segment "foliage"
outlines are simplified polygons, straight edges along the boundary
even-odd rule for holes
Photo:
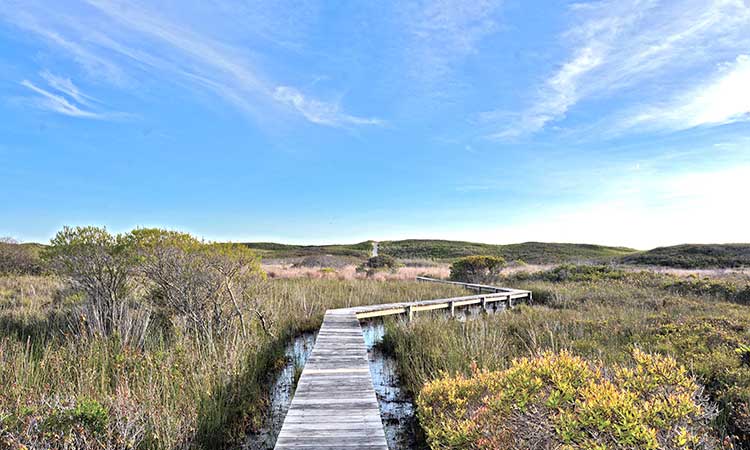
[[[643,252],[634,253],[623,258],[623,263],[672,267],[689,269],[702,268],[727,268],[746,267],[750,266],[750,244],[686,244],[668,247],[662,247]]]
[[[609,367],[587,361],[566,351],[558,353],[546,352],[537,357],[516,359],[505,371],[476,371],[470,376],[443,377],[426,384],[418,397],[419,417],[433,449],[492,449],[503,448],[526,449],[548,448],[619,449],[660,449],[713,448],[715,440],[710,434],[708,423],[712,415],[702,398],[700,386],[671,358],[645,353],[637,349],[632,354],[634,365]]]
[[[253,250],[265,258],[284,258],[323,255],[344,256],[362,258],[368,257],[372,249],[372,241],[366,241],[355,244],[327,245],[318,246],[310,245],[310,246],[260,242],[247,243],[242,244]]]
[[[718,298],[685,291],[678,292],[670,286],[677,277],[644,272],[634,272],[618,277],[584,281],[551,282],[539,277],[526,281],[514,280],[512,286],[533,291],[536,306],[518,306],[508,314],[490,315],[484,319],[461,322],[423,315],[410,324],[388,324],[385,340],[398,362],[401,383],[416,394],[422,386],[444,373],[470,375],[472,364],[491,370],[506,370],[511,359],[567,349],[579,355],[602,360],[609,364],[621,364],[629,359],[628,349],[636,345],[645,351],[674,356],[678,363],[688,368],[705,387],[706,395],[718,406],[719,414],[712,424],[717,434],[733,443],[735,449],[750,449],[750,368],[744,352],[737,350],[750,343],[750,316],[746,306],[722,301]]]
[[[384,268],[391,269],[396,268],[398,265],[397,261],[393,257],[386,255],[380,255],[378,256],[374,256],[369,258],[364,264],[365,268],[378,269]]]
[[[502,257],[509,261],[520,259],[528,263],[539,264],[549,264],[567,262],[594,261],[608,261],[633,252],[632,249],[583,244],[548,243],[530,242],[518,244],[502,245],[486,244],[458,241],[436,240],[404,240],[400,241],[381,241],[379,245],[379,252],[401,259],[418,258],[448,260],[467,256],[484,255]]]
[[[505,265],[505,261],[502,257],[478,255],[479,256],[470,256],[458,259],[450,266],[450,277],[452,280],[472,283],[491,283],[497,280],[501,270]]]
[[[134,289],[132,278],[134,272],[135,262],[128,246],[128,237],[122,234],[112,235],[105,228],[89,227],[64,227],[51,241],[51,245],[45,249],[43,255],[52,269],[69,280],[73,288],[84,293],[88,300],[88,316],[84,319],[92,326],[94,331],[109,335],[119,331],[128,321],[129,305]]]
[[[269,404],[269,388],[277,371],[284,365],[284,352],[294,336],[318,328],[326,309],[422,298],[451,297],[463,292],[454,286],[398,281],[385,283],[371,280],[281,279],[266,283],[258,298],[237,297],[242,310],[252,308],[255,301],[263,302],[270,334],[263,330],[259,320],[248,321],[245,336],[239,322],[235,319],[223,335],[197,340],[186,321],[162,319],[157,311],[142,346],[128,345],[118,336],[72,334],[69,319],[76,319],[83,297],[65,294],[66,289],[56,277],[0,277],[0,289],[9,292],[0,305],[0,449],[37,448],[113,448],[167,449],[184,448],[236,448],[240,440],[265,425]],[[55,417],[68,417],[81,401],[94,402],[101,406],[78,408],[82,415],[67,428],[57,428],[57,438],[46,434],[40,426]],[[97,434],[80,426],[83,420],[96,423],[106,410],[105,434]],[[30,284],[36,285],[35,295],[28,294]]]
[[[520,260],[535,264],[551,264],[567,262],[596,261],[610,261],[635,252],[633,249],[582,244],[548,243],[530,242],[518,244],[504,245],[485,244],[459,241],[410,239],[397,241],[379,241],[379,254],[391,256],[400,260],[408,259],[449,260],[467,256],[478,255],[500,256],[509,261]],[[362,258],[368,257],[372,248],[372,241],[366,241],[361,243],[346,245],[305,246],[270,243],[250,243],[244,244],[255,250],[265,258],[283,258],[322,255],[347,256]]]
[[[0,274],[11,275],[11,274],[20,275],[37,275],[41,273],[43,269],[43,265],[41,261],[34,245],[21,244],[11,238],[0,238]]]
[[[611,266],[603,265],[580,265],[564,264],[547,271],[541,273],[541,278],[549,281],[558,282],[564,282],[568,281],[575,282],[594,282],[609,279],[621,279],[626,277],[626,273]]]
[[[23,408],[18,414],[0,418],[0,449],[14,450],[31,448],[36,449],[58,449],[73,450],[89,448],[104,448],[117,450],[135,449],[142,444],[146,429],[145,417],[132,410],[131,405],[116,403],[107,407],[94,400],[84,398],[80,399],[62,399],[58,397],[49,397],[41,404]]]
[[[672,280],[664,284],[666,288],[679,294],[705,296],[714,297],[723,300],[735,302],[747,305],[750,305],[750,282],[740,283],[735,280],[723,280],[706,277],[689,276],[689,277]]]
[[[264,275],[260,267],[260,261],[253,251],[242,245],[230,244],[206,244],[186,233],[156,229],[136,229],[129,236],[130,246],[137,259],[137,269],[147,283],[150,292],[149,299],[156,305],[165,309],[168,314],[179,316],[188,322],[192,331],[206,338],[223,335],[228,329],[233,319],[238,318],[242,329],[246,333],[245,313],[240,306],[241,297],[246,300],[255,294],[255,287]]]

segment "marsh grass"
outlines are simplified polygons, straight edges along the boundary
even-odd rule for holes
[[[566,351],[607,364],[626,364],[635,348],[671,356],[690,370],[705,387],[707,396],[718,405],[719,413],[712,426],[718,435],[731,437],[737,448],[750,448],[750,367],[737,349],[750,340],[750,311],[746,305],[729,302],[743,289],[724,291],[715,287],[707,293],[702,282],[692,291],[689,284],[674,288],[676,279],[644,272],[601,275],[586,271],[582,281],[546,281],[543,276],[532,280],[510,280],[514,287],[533,290],[537,305],[521,306],[505,314],[491,315],[483,319],[463,322],[448,319],[443,316],[419,316],[412,324],[396,321],[388,322],[384,346],[394,354],[398,362],[402,383],[415,394],[427,383],[445,376],[471,374],[472,367],[494,370],[507,370],[514,358],[542,355],[546,351]]]
[[[367,304],[453,296],[464,292],[456,287],[403,281],[304,279],[271,280],[265,285],[263,297],[269,329],[265,329],[255,320],[245,338],[237,325],[221,338],[208,343],[186,332],[183,324],[155,316],[142,346],[125,345],[117,334],[109,337],[76,333],[81,298],[64,294],[59,280],[43,277],[0,278],[3,295],[0,301],[0,387],[0,448],[15,448],[21,444],[45,448],[85,448],[94,441],[111,448],[228,448],[249,432],[261,426],[269,400],[269,386],[285,362],[284,349],[295,335],[318,328],[326,309]],[[103,412],[104,426],[97,426],[76,412],[87,405]],[[34,295],[26,294],[33,285]]]

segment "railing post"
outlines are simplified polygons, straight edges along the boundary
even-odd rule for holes
[[[413,312],[412,305],[407,305],[406,310],[407,314],[408,322],[412,322],[413,318]]]
[[[513,307],[513,303],[512,294],[509,294],[508,297],[508,309],[512,309]]]
[[[486,297],[482,297],[481,299],[481,303],[482,311],[485,313],[487,313],[487,304]]]
[[[450,316],[451,318],[455,318],[455,306],[454,301],[450,301],[449,304],[450,312]]]

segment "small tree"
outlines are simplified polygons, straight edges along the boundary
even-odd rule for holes
[[[505,265],[505,260],[501,257],[477,255],[479,256],[470,256],[458,259],[450,266],[450,277],[452,280],[472,283],[490,283],[497,280],[502,269]]]
[[[93,317],[86,318],[88,322],[106,335],[112,334],[123,324],[133,289],[131,279],[134,269],[134,261],[128,249],[128,241],[124,235],[112,235],[105,228],[89,227],[64,227],[51,241],[51,245],[43,251],[43,256],[53,270],[70,281],[74,289],[82,291],[88,300],[89,312]]]
[[[251,303],[248,299],[255,281],[262,277],[259,258],[246,246],[234,244],[207,244],[186,233],[156,229],[138,229],[131,232],[132,245],[138,258],[138,271],[151,285],[151,300],[170,313],[184,318],[192,330],[207,338],[223,335],[233,320],[237,316],[244,334],[246,327],[243,306]],[[266,330],[265,317],[256,307],[256,314]]]

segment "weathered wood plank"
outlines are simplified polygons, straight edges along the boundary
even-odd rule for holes
[[[446,299],[440,299],[367,306],[327,311],[313,349],[304,367],[291,404],[276,443],[275,449],[324,450],[387,450],[387,444],[367,359],[367,351],[359,319],[389,315],[406,314],[411,315],[418,311],[446,309],[453,315],[456,307],[502,302],[511,307],[513,299],[527,298],[531,300],[531,292],[483,285],[450,282],[480,291],[487,290],[491,293]],[[423,277],[422,281],[437,281]]]
[[[334,311],[326,313],[312,352],[304,367],[290,407],[276,443],[276,449],[353,449],[388,450],[376,396],[372,383],[364,338],[356,315],[350,311]]]

